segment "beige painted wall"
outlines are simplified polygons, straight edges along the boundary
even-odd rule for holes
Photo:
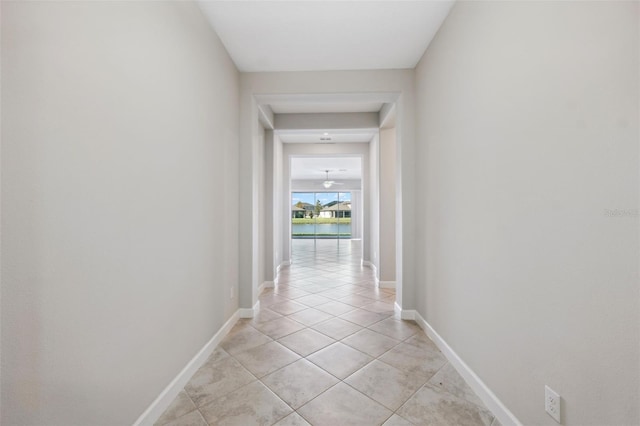
[[[283,259],[284,248],[289,240],[289,235],[285,236],[283,230],[284,225],[281,219],[287,210],[284,210],[284,200],[285,196],[282,189],[285,185],[284,178],[284,168],[289,166],[284,163],[283,154],[283,145],[278,135],[274,133],[273,138],[273,212],[273,242],[274,240],[273,255],[274,259],[273,264],[274,271],[278,272],[278,268],[284,266],[283,261],[288,259]]]
[[[418,288],[418,311],[524,424],[556,425],[544,410],[544,384],[560,392],[564,406],[563,425],[639,424],[639,249],[638,218],[639,11],[637,2],[458,2],[417,67],[417,155],[416,212],[426,212],[427,221],[418,221],[417,275],[427,282]]]
[[[364,199],[363,207],[364,219],[363,246],[363,259],[371,263],[375,269],[375,275],[379,280],[380,268],[380,172],[380,139],[379,133],[374,135],[373,139],[368,143],[368,176],[363,172],[363,180],[365,191],[363,191]],[[367,166],[366,162],[363,166],[363,171]]]
[[[238,74],[228,55],[194,3],[187,2],[2,2],[2,11],[2,373],[2,424],[125,425],[134,421],[237,309],[237,298],[229,299],[229,283],[237,282],[237,207]]]
[[[379,192],[380,196],[379,211],[380,230],[379,239],[379,279],[384,282],[383,285],[388,285],[396,281],[396,267],[395,263],[396,249],[395,219],[396,211],[396,183],[395,179],[396,173],[396,128],[381,129],[379,135]]]

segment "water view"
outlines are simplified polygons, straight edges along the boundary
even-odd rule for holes
[[[295,191],[292,195],[291,219],[292,223],[292,238],[351,238],[351,192],[312,192],[304,193]]]
[[[335,238],[339,235],[342,238],[351,238],[351,224],[341,223],[339,224],[292,224],[292,236],[295,238],[313,238],[314,236],[321,237],[331,237]]]

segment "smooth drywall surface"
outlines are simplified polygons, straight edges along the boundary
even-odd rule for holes
[[[419,312],[524,424],[555,425],[554,420],[544,412],[544,384],[561,394],[563,425],[639,425],[639,261],[638,218],[639,11],[637,2],[458,2],[416,69],[418,141],[417,213],[428,220],[419,220],[418,240]]]
[[[267,243],[267,234],[266,227],[268,216],[265,212],[267,206],[264,203],[271,199],[266,192],[268,189],[265,183],[268,181],[267,176],[269,166],[268,165],[270,159],[266,156],[268,150],[265,143],[267,137],[266,130],[262,129],[259,136],[259,140],[257,157],[264,160],[259,162],[256,165],[260,178],[259,181],[260,187],[258,193],[259,216],[258,227],[259,242],[258,246],[259,252],[263,255],[259,258],[258,269],[258,280],[259,284],[265,283],[267,274],[266,270],[271,268],[266,266],[266,259],[268,256],[267,249],[268,245],[270,252],[272,245]]]
[[[351,217],[351,236],[352,240],[362,240],[363,236],[363,220],[364,214],[362,206],[363,205],[362,194],[363,190],[351,190],[351,204],[352,208]]]
[[[240,221],[247,224],[257,222],[256,199],[252,191],[259,177],[252,168],[258,137],[258,108],[256,97],[278,95],[306,96],[319,95],[341,97],[354,94],[374,94],[393,95],[393,99],[383,98],[380,102],[396,102],[397,121],[396,213],[396,227],[397,251],[396,265],[398,265],[396,276],[401,285],[396,292],[397,301],[405,309],[415,309],[414,289],[415,285],[414,273],[415,207],[414,193],[415,176],[414,135],[414,70],[385,70],[377,71],[284,72],[280,73],[242,73],[241,78],[239,166],[240,202],[238,216]],[[257,234],[252,233],[253,226],[242,226],[240,230],[240,303],[243,308],[251,307],[258,283],[252,279],[250,271],[257,267],[257,259],[253,255],[252,246],[258,245]],[[407,296],[403,304],[403,293]]]
[[[2,292],[2,425],[131,425],[237,309],[237,298],[230,300],[230,286],[237,281],[237,210],[238,72],[196,5],[189,2],[2,2]]]
[[[277,130],[288,129],[329,129],[333,130],[342,129],[374,129],[378,127],[379,114],[375,112],[368,113],[323,113],[277,114],[274,115],[274,125]]]
[[[380,175],[380,153],[379,149],[380,141],[379,134],[376,134],[369,144],[369,167],[368,180],[364,180],[368,183],[369,195],[365,199],[365,207],[364,211],[368,218],[364,223],[365,228],[363,249],[368,249],[368,255],[364,259],[372,264],[376,279],[379,279],[380,255]]]
[[[282,217],[288,209],[284,210],[283,200],[284,196],[282,188],[284,187],[283,177],[284,173],[283,156],[283,145],[278,135],[274,133],[273,136],[273,219],[273,227],[272,228],[274,245],[273,249],[274,255],[274,270],[278,271],[283,264],[283,255],[285,242],[282,229],[283,229]]]
[[[380,224],[379,245],[379,279],[384,282],[395,282],[396,267],[395,262],[395,206],[396,198],[395,194],[396,158],[396,129],[394,127],[386,129],[381,129],[379,135],[379,220]],[[418,220],[422,220],[422,215],[418,214]]]
[[[264,276],[262,278],[263,282],[273,283],[275,276],[276,268],[274,265],[275,260],[274,251],[274,235],[273,231],[274,211],[274,161],[273,157],[274,151],[274,132],[271,130],[265,130],[264,143],[263,149],[264,151],[263,177],[262,181],[264,194],[261,204],[261,225],[263,228],[264,242],[262,245],[264,266],[262,267]]]

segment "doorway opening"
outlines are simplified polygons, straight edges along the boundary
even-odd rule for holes
[[[400,169],[395,167],[401,157],[396,155],[396,105],[400,92],[373,92],[356,94],[286,94],[254,95],[257,126],[252,167],[260,169],[253,177],[252,205],[261,207],[253,210],[252,242],[252,298],[254,305],[263,288],[277,287],[285,276],[293,276],[311,265],[303,265],[299,244],[307,244],[306,260],[333,260],[321,266],[325,272],[336,273],[342,263],[355,267],[358,273],[371,271],[376,288],[396,289],[396,262],[402,263],[401,237],[402,215],[395,215],[396,210],[402,210],[402,196],[394,190],[401,188]],[[320,223],[325,218],[347,219],[348,213],[331,214],[325,211],[327,202],[320,201],[320,214],[297,213],[299,219],[315,219],[309,223],[295,223],[296,213],[294,196],[300,193],[312,194],[306,202],[314,207],[325,192],[348,193],[351,201],[350,234],[343,230],[344,222]],[[355,161],[358,177],[340,176],[341,169],[353,169],[339,165],[336,161]],[[302,167],[312,162],[331,160],[330,164]],[[349,254],[348,258],[335,262],[337,246],[341,255]],[[302,231],[297,225],[308,225]],[[322,225],[334,225],[331,230]]]
[[[359,146],[360,152],[345,152],[328,156],[305,153],[306,146],[297,145],[298,153],[290,156],[290,180],[289,203],[287,211],[290,247],[292,260],[297,257],[295,251],[304,248],[305,251],[322,248],[325,253],[329,250],[346,252],[351,250],[351,240],[360,240],[362,233],[362,207],[363,165],[367,161],[363,156],[367,147]],[[356,147],[350,146],[349,150],[353,151]]]

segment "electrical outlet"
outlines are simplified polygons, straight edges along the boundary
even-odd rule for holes
[[[545,385],[545,411],[559,423],[561,423],[561,399],[559,395],[548,386]]]
[[[233,299],[234,297],[235,290],[234,286],[231,286],[230,289],[230,299]]]

